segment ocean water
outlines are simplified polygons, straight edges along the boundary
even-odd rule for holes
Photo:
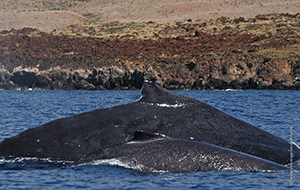
[[[0,189],[247,189],[300,189],[300,161],[291,164],[289,171],[271,172],[244,172],[222,171],[205,171],[174,173],[164,173],[142,172],[116,166],[100,165],[90,165],[75,167],[64,167],[64,163],[53,163],[49,162],[37,163],[33,160],[26,162],[21,158],[10,161],[0,159]],[[129,103],[135,101],[141,96],[140,91],[46,91],[42,90],[34,91],[12,91],[0,90],[0,141],[6,138],[11,137],[25,130],[48,122],[52,120],[73,115],[87,111]],[[281,91],[277,90],[249,91],[196,91],[173,91],[175,92],[207,103],[231,115],[254,125],[289,141],[293,141],[300,144],[300,91]]]

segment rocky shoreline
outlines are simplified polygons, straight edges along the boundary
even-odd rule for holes
[[[282,14],[259,16],[247,19],[241,17],[237,19],[232,19],[225,17],[207,21],[192,21],[178,22],[162,26],[152,22],[131,25],[122,28],[122,23],[100,23],[95,28],[95,23],[67,27],[69,34],[65,30],[46,32],[28,28],[0,32],[0,89],[73,89],[96,90],[131,89],[139,89],[144,79],[155,79],[164,87],[170,89],[188,89],[211,90],[236,89],[283,89],[300,90],[300,54],[299,25],[300,13],[294,15]],[[103,28],[111,24],[115,28]],[[106,31],[107,36],[101,32]]]
[[[261,62],[253,61],[240,61],[237,63],[217,64],[219,65],[209,66],[204,70],[200,68],[194,68],[199,66],[192,62],[184,65],[168,68],[168,74],[164,73],[158,73],[151,66],[149,70],[143,70],[138,68],[134,69],[125,69],[121,66],[101,67],[91,69],[62,69],[58,66],[47,70],[40,70],[36,67],[32,68],[24,68],[20,66],[15,68],[10,72],[5,68],[0,69],[0,89],[8,89],[12,90],[21,89],[25,90],[30,89],[37,89],[60,90],[67,89],[90,90],[120,90],[137,89],[141,88],[144,79],[156,79],[158,83],[169,89],[184,89],[188,90],[192,89],[203,90],[245,89],[275,89],[296,90],[300,90],[300,78],[289,75],[290,71],[292,73],[299,72],[300,64],[292,61],[275,62],[261,59]],[[163,64],[169,64],[164,62],[160,62],[152,65],[158,67],[164,67]],[[265,66],[258,67],[261,63]],[[228,74],[229,73],[237,73],[236,75]],[[273,70],[267,68],[273,66]],[[197,78],[192,76],[198,75]]]

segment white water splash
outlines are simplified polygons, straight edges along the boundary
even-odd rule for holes
[[[73,161],[61,160],[57,160],[49,158],[45,158],[31,157],[21,157],[9,158],[1,157],[0,159],[0,163],[4,164],[15,163],[34,163],[41,162],[46,163],[61,164],[65,164],[67,165],[73,163]]]
[[[143,171],[144,166],[142,165],[133,165],[132,163],[128,162],[124,162],[119,159],[113,158],[112,159],[108,159],[96,160],[90,162],[83,165],[103,165],[118,166],[130,169],[138,170],[139,171]]]
[[[294,142],[290,142],[297,147],[299,149],[300,149],[300,145]]]
[[[83,165],[105,165],[116,166],[123,167],[129,169],[131,169],[139,171],[149,171],[153,172],[162,173],[168,172],[169,171],[159,170],[155,170],[151,168],[147,168],[147,167],[141,164],[137,164],[130,162],[125,162],[121,160],[116,158],[111,158],[113,159],[109,159],[95,160],[88,163],[82,164]]]

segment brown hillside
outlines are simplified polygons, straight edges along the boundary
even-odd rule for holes
[[[0,30],[20,29],[24,27],[43,29],[56,29],[70,25],[87,21],[93,21],[110,22],[114,21],[125,22],[146,22],[151,21],[163,23],[178,21],[189,19],[195,20],[200,19],[212,19],[223,16],[234,18],[243,17],[252,17],[259,14],[282,13],[287,13],[294,14],[300,11],[300,0],[207,0],[154,0],[150,1],[142,0],[0,0]]]
[[[295,0],[286,1],[250,0],[245,1],[229,0],[218,1],[214,0],[191,1],[175,0],[148,1],[94,0],[54,0],[50,1],[26,0],[1,0],[0,4],[1,10],[0,31],[0,88],[8,89],[29,88],[60,89],[139,89],[144,78],[155,78],[162,85],[170,89],[225,89],[229,88],[240,89],[300,89],[300,13],[294,13],[299,10],[299,2]]]

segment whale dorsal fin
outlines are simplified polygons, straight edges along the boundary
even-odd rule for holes
[[[148,103],[169,104],[174,105],[180,103],[191,103],[191,102],[195,103],[195,100],[169,91],[164,88],[156,83],[155,81],[151,81],[145,80],[142,87],[141,92],[143,96],[142,97],[138,102],[143,103]]]
[[[158,133],[151,133],[140,130],[139,130],[135,132],[134,135],[133,139],[129,140],[132,141],[144,141],[153,139],[158,138],[164,137],[164,136]]]

